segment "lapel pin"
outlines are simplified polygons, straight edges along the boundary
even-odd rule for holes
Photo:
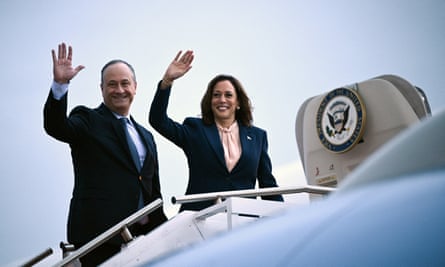
[[[247,136],[248,141],[249,140],[251,140],[253,139],[249,136]]]

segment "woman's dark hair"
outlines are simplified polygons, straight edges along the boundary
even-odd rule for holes
[[[203,122],[208,125],[215,123],[214,120],[214,115],[212,111],[211,104],[212,97],[215,85],[221,81],[228,81],[232,84],[235,89],[237,98],[239,103],[239,109],[236,108],[235,119],[245,126],[251,126],[253,121],[252,112],[252,108],[250,100],[247,95],[243,87],[239,81],[235,77],[228,75],[218,75],[210,81],[207,87],[207,89],[201,101],[201,113]]]

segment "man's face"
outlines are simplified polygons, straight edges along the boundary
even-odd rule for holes
[[[125,64],[120,62],[111,65],[106,68],[103,74],[103,82],[101,85],[103,99],[106,106],[111,110],[121,115],[125,116],[129,114],[130,107],[136,92],[137,83],[135,82],[131,69]]]

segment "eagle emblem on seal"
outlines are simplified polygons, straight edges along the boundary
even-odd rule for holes
[[[329,91],[322,100],[317,113],[316,127],[318,136],[324,147],[333,152],[340,153],[344,152],[350,149],[359,142],[362,136],[366,117],[364,104],[356,90],[347,88],[340,88]]]
[[[349,106],[345,106],[347,107],[339,110],[337,110],[332,113],[327,112],[327,115],[329,119],[329,123],[331,128],[327,128],[327,130],[330,136],[337,135],[335,134],[340,134],[344,131],[350,130],[345,128],[346,123],[348,122],[349,114]]]

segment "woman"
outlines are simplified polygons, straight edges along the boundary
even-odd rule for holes
[[[182,124],[174,121],[168,117],[167,110],[168,102],[173,82],[190,70],[194,56],[192,51],[186,51],[181,57],[182,51],[179,52],[167,69],[162,80],[159,84],[150,109],[149,122],[155,130],[178,146],[182,148],[187,158],[189,170],[189,179],[186,194],[193,194],[246,189],[253,189],[258,178],[259,187],[276,187],[277,183],[272,173],[271,162],[267,152],[268,147],[267,136],[265,131],[252,125],[252,117],[250,101],[239,81],[234,77],[227,75],[219,75],[211,80],[201,102],[202,118],[186,118]],[[204,202],[182,204],[180,210],[200,210],[213,204],[213,200]],[[283,201],[282,195],[263,197],[265,199]]]

